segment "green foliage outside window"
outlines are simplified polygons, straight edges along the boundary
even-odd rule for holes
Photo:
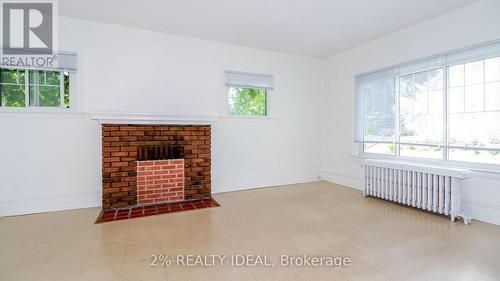
[[[64,75],[64,106],[65,108],[69,108],[70,106],[70,99],[69,94],[70,90],[69,73],[65,72]]]
[[[25,73],[23,70],[9,69],[0,69],[0,106],[9,107],[25,107]]]
[[[30,106],[52,107],[56,107],[60,106],[60,72],[29,70],[29,84]]]
[[[267,116],[267,100],[266,89],[245,88],[231,87],[229,89],[229,112],[231,115],[250,116]]]

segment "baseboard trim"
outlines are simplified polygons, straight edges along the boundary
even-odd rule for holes
[[[320,177],[318,173],[301,173],[303,174],[286,175],[270,177],[262,178],[240,179],[225,180],[215,181],[212,185],[212,193],[215,194],[219,193],[251,189],[284,185],[290,184],[294,184],[312,182],[320,180]]]
[[[100,191],[85,192],[70,194],[62,194],[50,196],[24,198],[26,199],[19,198],[1,201],[0,204],[0,217],[30,214],[75,209],[94,207],[100,207],[101,205],[102,196]]]
[[[75,209],[94,207],[100,207],[102,200],[100,191],[88,192],[72,194],[60,194],[51,196],[22,198],[14,198],[0,201],[0,217],[30,214]],[[272,177],[260,178],[214,181],[212,193],[219,193],[283,185],[311,182],[320,180],[319,173],[303,173],[301,174],[276,176]]]
[[[30,214],[75,209],[94,207],[101,207],[101,191],[93,191],[79,193],[55,195],[46,197],[37,197],[9,199],[0,201],[0,217]],[[328,172],[322,172],[320,173],[308,173],[260,178],[214,181],[212,193],[216,194],[219,193],[276,186],[311,182],[322,180],[362,191],[363,185],[363,181],[359,178]],[[468,211],[472,218],[488,223],[500,225],[500,205],[487,203],[479,201],[464,199],[463,204],[464,209]]]
[[[463,199],[463,209],[469,213],[473,219],[476,219],[484,222],[493,224],[500,225],[500,206],[496,204],[489,203],[473,200]]]
[[[328,172],[323,172],[319,174],[321,178],[322,179],[328,182],[337,184],[352,188],[359,190],[363,190],[363,181],[360,179],[355,177],[344,175]]]

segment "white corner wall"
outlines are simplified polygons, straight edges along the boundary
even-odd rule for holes
[[[77,95],[81,105],[79,114],[22,114],[0,113],[0,126],[2,133],[0,140],[0,216],[13,215],[101,205],[100,127],[97,121],[90,119],[87,113],[97,111],[114,112],[119,111],[214,117],[219,117],[224,110],[222,104],[225,93],[223,70],[233,70],[273,74],[275,78],[275,89],[271,94],[270,110],[273,118],[269,120],[224,120],[213,125],[212,158],[213,167],[212,184],[213,192],[218,192],[316,180],[320,165],[321,129],[320,114],[321,98],[324,92],[323,60],[295,55],[262,50],[108,24],[63,17],[59,23],[60,30],[59,45],[61,50],[78,53]]]
[[[483,0],[473,4],[392,34],[386,36],[331,57],[327,61],[327,90],[323,110],[325,115],[324,121],[322,159],[322,174],[325,179],[353,187],[361,188],[361,168],[349,157],[353,154],[354,96],[354,75],[443,52],[497,39],[500,39],[500,0]],[[465,208],[472,214],[473,218],[500,225],[500,177],[492,175],[482,174],[469,179],[465,181],[464,192]]]

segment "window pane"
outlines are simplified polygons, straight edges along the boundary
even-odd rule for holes
[[[56,107],[60,106],[60,88],[55,86],[30,86],[30,106],[51,107]]]
[[[449,144],[452,146],[459,146],[483,148],[500,148],[500,126],[498,126],[500,119],[500,112],[494,112],[500,108],[500,86],[493,82],[485,84],[484,80],[494,81],[498,73],[497,61],[494,59],[465,64],[465,85],[463,95],[463,106],[459,105],[461,99],[459,89],[461,88],[450,89],[449,96],[450,109],[448,119]],[[450,160],[500,164],[498,152],[469,149],[449,149],[448,154]],[[464,111],[460,111],[463,107]]]
[[[386,154],[394,154],[395,152],[395,145],[393,144],[379,143],[364,143],[363,151],[366,153]]]
[[[485,74],[486,82],[495,82],[500,81],[500,57],[499,57],[494,58],[485,60]]]
[[[11,69],[0,69],[0,106],[7,107],[25,107],[25,81],[24,79],[25,71],[21,70]]]
[[[465,111],[468,112],[472,112],[483,111],[484,109],[484,84],[479,85],[466,86],[465,89]]]
[[[443,80],[442,69],[437,69],[435,70],[429,71],[429,90],[438,90],[443,89]]]
[[[442,148],[425,146],[411,145],[401,145],[400,150],[400,155],[406,157],[417,157],[421,158],[442,159],[443,157],[443,152]]]
[[[46,79],[45,84],[48,85],[54,85],[59,86],[60,84],[60,73],[58,72],[51,71],[47,71],[45,72],[46,76]]]
[[[0,87],[1,105],[4,107],[24,107],[25,105],[25,98],[24,85],[20,86],[21,85],[9,85],[1,84]]]
[[[401,88],[406,88],[419,90],[414,92],[401,91],[400,96],[400,141],[408,143],[418,143],[437,144],[442,143],[443,119],[443,98],[442,83],[436,83],[435,81],[442,81],[442,70],[427,71],[408,75],[404,79],[400,79],[400,83],[406,84],[410,82],[410,86],[404,84]],[[408,76],[413,76],[413,80],[408,79]],[[434,89],[430,90],[429,88],[431,84]]]
[[[24,70],[10,69],[1,69],[0,72],[1,73],[0,78],[0,83],[15,84],[17,84],[24,85],[25,81],[24,80],[25,72]]]
[[[481,83],[484,83],[484,61],[479,61],[475,62],[467,63],[465,65],[465,85],[469,85]]]
[[[381,141],[394,141],[395,115],[395,99],[394,78],[368,82],[362,86],[363,101],[364,101],[363,109],[364,131],[364,140]]]
[[[29,70],[29,86],[30,106],[51,107],[58,107],[61,105],[60,96],[60,72],[51,71]]]
[[[490,111],[500,110],[500,82],[496,82],[494,83],[490,83],[486,84],[485,89],[485,110]]]
[[[30,70],[29,73],[29,83],[30,85],[39,84],[43,84],[43,79],[39,76],[41,76],[39,72],[41,71],[38,71]]]
[[[448,68],[448,86],[449,88],[463,86],[464,84],[464,65],[462,64],[458,64],[460,65],[456,65],[449,67]]]
[[[428,85],[428,72],[426,71],[427,72],[422,72],[413,74],[414,80],[414,85],[415,91],[420,92],[427,91]]]
[[[70,84],[69,73],[65,72],[64,75],[64,107],[66,108],[70,108]]]
[[[497,140],[500,140],[500,126],[498,126],[500,118],[500,112],[479,112],[477,113],[465,113],[449,114],[449,144],[453,146],[485,147],[498,147]]]
[[[428,97],[429,103],[429,113],[432,114],[442,114],[443,110],[443,91],[441,90],[432,90],[434,91],[429,91]]]
[[[411,75],[408,75],[400,76],[400,93],[402,93],[406,95],[409,95],[415,91],[413,83],[413,75],[409,74]]]
[[[228,100],[229,108],[229,113],[232,115],[263,116],[267,115],[266,114],[266,90],[262,89],[242,88],[230,87],[229,90]]]
[[[449,149],[449,159],[452,160],[459,161],[472,162],[490,164],[500,164],[500,152],[490,151],[469,150],[457,149]]]
[[[452,88],[448,90],[448,109],[450,113],[461,113],[465,111],[464,104],[465,106],[464,95],[464,87],[458,87],[456,88]]]
[[[50,71],[30,70],[29,73],[29,84],[32,85],[48,85],[59,86],[60,84],[60,72]]]

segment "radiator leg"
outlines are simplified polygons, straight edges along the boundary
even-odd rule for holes
[[[453,222],[456,218],[461,218],[463,221],[464,225],[467,225],[471,223],[472,219],[470,215],[468,214],[456,214],[452,216],[451,217]]]
[[[464,215],[463,218],[464,224],[467,225],[471,223],[471,216],[469,215]]]
[[[363,193],[363,197],[366,197],[367,196],[366,192],[368,188],[368,183],[367,170],[367,166],[363,166],[364,183]]]

